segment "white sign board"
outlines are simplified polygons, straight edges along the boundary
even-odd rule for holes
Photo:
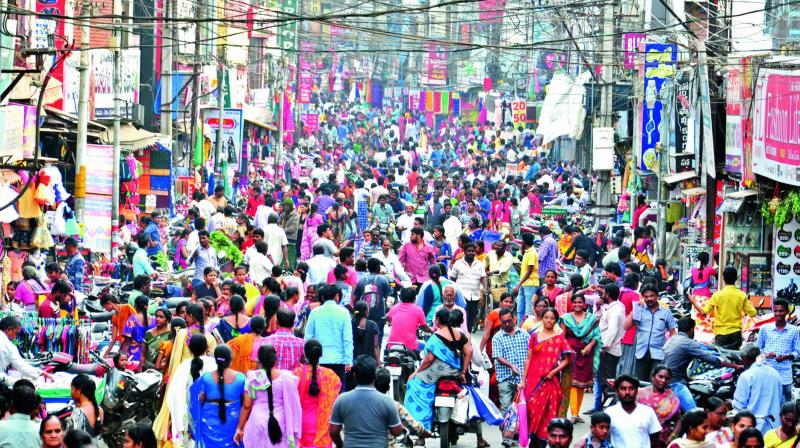
[[[597,127],[593,129],[593,159],[592,166],[594,171],[603,170],[613,170],[614,166],[614,135],[615,131],[613,127]]]

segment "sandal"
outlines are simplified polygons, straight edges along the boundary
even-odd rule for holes
[[[483,441],[477,444],[476,447],[477,448],[489,448],[490,446],[490,445],[487,441],[483,440]]]
[[[585,422],[580,416],[576,416],[571,420],[573,420],[573,424],[578,423],[585,423]]]

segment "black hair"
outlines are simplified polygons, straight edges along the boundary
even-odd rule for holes
[[[548,424],[547,429],[548,433],[555,429],[561,429],[567,433],[572,438],[574,427],[572,423],[568,420],[564,418],[553,418]]]
[[[187,316],[191,316],[195,320],[196,320],[201,329],[204,328],[205,323],[204,321],[203,306],[197,303],[195,303],[187,306],[186,310]]]
[[[355,359],[353,367],[355,379],[357,385],[368,385],[374,383],[377,366],[377,362],[372,356],[364,355],[360,355]]]
[[[320,392],[320,389],[317,377],[318,373],[319,363],[323,350],[321,343],[315,339],[306,340],[304,347],[304,353],[307,363],[312,367],[312,373],[308,391],[309,395],[314,396],[318,396]]]
[[[400,294],[400,299],[402,303],[412,303],[414,302],[416,297],[415,291],[412,287],[409,287],[401,289]]]
[[[369,306],[366,301],[360,300],[354,304],[353,315],[353,320],[358,321],[363,318],[367,317]]]
[[[142,448],[156,448],[157,444],[155,435],[151,427],[145,424],[139,423],[128,429],[127,434],[134,444],[140,444]]]
[[[702,425],[706,421],[707,417],[705,410],[699,409],[695,409],[687,412],[681,419],[678,429],[676,429],[676,433],[683,435],[688,435],[689,430],[696,427]]]
[[[64,445],[68,448],[81,448],[90,447],[94,446],[92,438],[90,434],[82,430],[72,429],[67,432],[64,437],[63,441]]]
[[[569,280],[570,284],[574,289],[578,289],[582,287],[584,283],[584,279],[582,275],[577,273],[570,275]]]
[[[600,411],[601,412],[596,412],[591,415],[590,424],[591,426],[595,426],[601,423],[611,424],[610,416],[604,412]]]
[[[72,379],[71,383],[71,387],[75,388],[91,402],[95,413],[96,422],[99,422],[100,418],[100,414],[99,407],[97,403],[95,395],[96,391],[96,384],[87,374],[79,374]]]
[[[11,398],[11,403],[13,404],[15,412],[27,415],[29,415],[40,405],[40,397],[36,392],[34,387],[26,385],[18,386],[12,387]]]
[[[181,301],[176,305],[175,312],[177,315],[180,311],[182,307],[186,312],[186,308],[189,306],[190,302],[186,301]]]
[[[637,289],[638,285],[641,280],[640,273],[632,272],[624,276],[623,281],[623,286],[632,289]]]
[[[451,309],[450,312],[449,320],[451,332],[453,327],[460,327],[463,323],[464,317],[462,313],[459,309]]]
[[[688,316],[682,318],[677,321],[677,327],[678,331],[683,333],[687,333],[693,329],[696,325],[694,319]]]
[[[273,392],[271,371],[277,361],[277,353],[274,347],[270,345],[262,345],[258,351],[258,359],[270,383],[270,387],[267,389],[269,410],[268,425],[268,435],[272,444],[277,444],[281,441],[282,435],[282,430],[274,414]]]
[[[226,423],[227,419],[226,410],[224,385],[225,387],[224,371],[230,366],[232,358],[232,352],[229,346],[223,344],[216,347],[214,351],[214,356],[217,366],[217,373],[218,377],[217,381],[220,397],[218,403],[218,417],[222,423]]]
[[[776,306],[783,306],[788,312],[789,308],[789,303],[786,299],[782,298],[777,298],[773,300],[773,308]]]
[[[203,362],[200,357],[208,351],[208,343],[205,336],[202,334],[197,333],[192,335],[189,341],[189,349],[192,355],[192,358],[190,366],[190,374],[195,382],[200,376],[203,366]]]
[[[300,277],[303,282],[305,283],[307,274],[310,268],[306,262],[298,262],[296,267],[295,269],[296,271],[301,273]]]
[[[750,411],[748,410],[742,410],[738,412],[733,416],[732,421],[733,425],[736,425],[740,420],[744,418],[748,418],[752,421],[754,426],[756,423],[756,418],[754,414]]]
[[[788,401],[790,402],[783,403],[781,406],[779,416],[783,416],[789,413],[793,413],[797,414],[797,408],[796,404],[792,401]]]
[[[605,286],[604,290],[607,295],[614,300],[617,300],[619,297],[620,291],[619,287],[615,284],[610,284],[606,286]]]
[[[54,418],[59,424],[63,432],[64,426],[59,418],[56,414],[49,414],[44,417],[40,423],[39,432],[40,437],[44,435],[46,423]]]
[[[281,301],[280,296],[273,294],[269,294],[265,296],[263,303],[263,311],[265,317],[268,323],[272,317],[276,315],[280,307]]]
[[[279,308],[276,314],[277,316],[277,323],[279,327],[284,328],[292,328],[294,324],[295,318],[295,314],[293,310],[286,308]]]
[[[700,262],[701,266],[704,266],[708,264],[710,260],[710,256],[708,252],[699,252],[697,256],[697,260]]]
[[[743,447],[748,440],[752,438],[756,438],[760,445],[760,446],[764,446],[764,442],[763,437],[760,431],[753,427],[749,427],[740,433],[739,438],[736,442],[738,447]]]
[[[390,388],[391,380],[391,375],[389,371],[385,368],[381,367],[376,370],[374,385],[375,389],[379,392],[384,394],[388,392]]]
[[[615,380],[615,389],[619,388],[622,382],[626,382],[630,384],[634,387],[638,389],[640,385],[640,383],[638,379],[630,375],[623,374],[618,376]]]
[[[141,290],[142,288],[143,287],[151,282],[151,278],[149,276],[142,274],[143,275],[136,276],[134,279],[133,284],[133,288],[137,290]]]
[[[251,333],[260,336],[266,331],[267,327],[267,323],[266,319],[262,316],[255,315],[251,318],[250,323]]]
[[[136,311],[142,313],[143,317],[143,323],[145,329],[149,328],[148,315],[148,310],[149,301],[148,297],[144,295],[141,295],[136,297],[134,301],[134,307]]]
[[[669,368],[669,367],[664,364],[656,364],[651,370],[650,375],[651,379],[653,377],[659,372],[663,370],[666,370],[670,375],[671,377],[671,372]]]
[[[617,277],[621,277],[622,275],[622,270],[619,264],[620,263],[609,263],[604,266],[604,270],[613,274],[617,276]]]

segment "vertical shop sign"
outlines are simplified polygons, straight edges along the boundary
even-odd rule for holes
[[[242,145],[243,139],[243,114],[242,109],[225,109],[223,113],[222,128],[222,135],[223,141],[222,150],[220,154],[220,162],[227,162],[228,166],[232,167],[239,172],[240,166]],[[219,113],[217,108],[203,109],[203,123],[212,130],[210,136],[211,144],[211,148],[216,148],[217,130],[220,126]]]
[[[105,195],[112,195],[113,189],[113,146],[109,145],[104,145],[86,144],[85,161],[87,171],[86,176],[86,192],[91,193]]]
[[[310,133],[315,132],[319,129],[319,114],[313,113],[306,113],[303,117],[303,121],[306,133]]]
[[[657,162],[656,146],[661,140],[660,128],[662,123],[662,114],[664,107],[661,98],[662,88],[666,80],[674,77],[676,71],[677,51],[677,44],[645,43],[644,84],[644,102],[642,120],[643,127],[641,151],[638,158],[640,162],[639,167],[643,172],[652,171]]]
[[[741,175],[742,171],[743,156],[742,149],[742,112],[740,95],[741,93],[741,74],[737,67],[731,67],[728,71],[727,76],[728,76],[726,88],[726,149],[725,153],[726,157],[725,168],[728,173],[737,175]]]
[[[624,33],[624,50],[625,54],[624,65],[625,69],[635,69],[636,58],[639,51],[640,43],[646,39],[646,35],[642,33]]]
[[[33,21],[33,28],[31,31],[31,43],[33,48],[37,49],[41,49],[50,47],[50,36],[54,36],[53,40],[56,50],[63,49],[66,43],[65,34],[65,25],[64,20],[55,18],[59,16],[71,15],[66,10],[66,0],[36,0],[36,14],[49,15],[52,17],[35,17]],[[63,89],[64,75],[64,66],[62,64],[52,72],[52,77],[62,83]],[[50,56],[45,64],[44,70],[48,70],[55,61],[56,56]],[[63,100],[60,99],[49,105],[60,110],[63,108]],[[60,55],[61,51],[57,51],[55,55]]]
[[[111,222],[113,203],[112,204],[113,182],[113,145],[103,145],[87,144],[85,156],[86,171],[86,192],[84,218],[84,246],[94,251],[107,252],[111,246]]]
[[[753,114],[750,113],[753,94],[754,81],[753,62],[753,58],[749,56],[741,59],[740,65],[742,69],[740,85],[741,89],[741,93],[742,109],[747,112],[742,115],[742,153],[743,157],[742,170],[742,182],[754,181],[754,174],[752,168],[752,150]]]
[[[311,102],[311,98],[313,87],[313,81],[312,68],[313,64],[309,57],[313,53],[314,47],[313,43],[309,41],[304,41],[300,43],[299,66],[300,71],[299,75],[298,98],[298,103],[303,104],[308,104]]]
[[[776,298],[783,298],[794,304],[800,304],[800,257],[800,214],[789,217],[782,227],[775,232],[773,267],[773,286]]]
[[[428,42],[427,80],[429,85],[444,86],[447,84],[447,67],[448,55],[446,45],[435,42]]]
[[[691,105],[691,82],[689,72],[683,72],[676,81],[675,110],[676,123],[675,128],[675,150],[676,154],[683,154],[689,150],[689,124]],[[682,170],[678,169],[679,173]]]
[[[524,100],[515,100],[511,103],[512,115],[513,123],[516,128],[517,125],[526,123],[527,119],[527,102]]]
[[[297,20],[292,20],[297,14],[297,0],[286,0],[278,4],[278,1],[274,2],[276,9],[280,10],[283,14],[279,14],[279,18],[287,20],[278,25],[278,41],[279,47],[283,50],[295,50],[295,39],[297,28]]]
[[[800,187],[800,75],[796,72],[784,70],[762,69],[756,87],[753,97],[760,100],[753,102],[753,172],[780,182]]]

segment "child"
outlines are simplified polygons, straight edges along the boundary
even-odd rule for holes
[[[610,425],[610,416],[603,412],[597,412],[591,415],[590,430],[591,432],[574,446],[577,448],[614,448],[609,439]]]

